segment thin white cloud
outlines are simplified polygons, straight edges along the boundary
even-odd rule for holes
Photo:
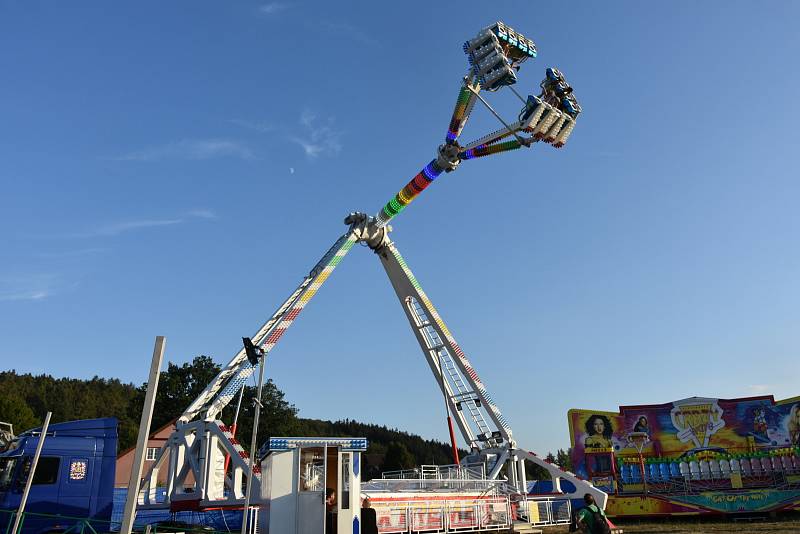
[[[203,219],[217,219],[218,217],[216,213],[210,210],[206,209],[197,209],[187,212],[187,216],[195,217]]]
[[[314,159],[322,155],[336,155],[342,150],[341,139],[341,133],[334,128],[334,120],[331,116],[326,120],[321,120],[314,112],[309,109],[305,109],[301,114],[300,123],[306,131],[304,136],[292,136],[288,139],[302,147],[304,152],[308,158]]]
[[[183,223],[184,219],[143,219],[141,220],[136,220],[113,223],[101,226],[85,234],[86,237],[97,236],[115,236],[130,231],[148,228],[173,225]]]
[[[239,119],[231,119],[229,122],[244,128],[256,131],[260,133],[267,133],[275,130],[275,126],[271,123],[266,121],[255,120]]]
[[[294,167],[290,167],[289,169],[289,173],[292,174],[296,173],[295,172],[295,168]]]
[[[757,394],[764,394],[769,392],[774,389],[774,385],[766,384],[753,384],[746,386],[748,390],[752,393]]]
[[[217,215],[213,211],[205,209],[196,209],[188,212],[183,216],[176,218],[154,219],[141,219],[122,221],[100,225],[87,231],[71,234],[70,237],[80,238],[103,237],[113,237],[121,234],[139,230],[183,224],[195,219],[202,219],[207,220],[216,219]]]
[[[52,295],[47,290],[34,290],[33,291],[17,292],[0,292],[0,302],[15,301],[33,301],[42,300]]]
[[[277,2],[269,2],[271,3],[264,4],[259,7],[259,13],[266,15],[272,15],[284,10],[289,6],[285,3]]]
[[[11,276],[6,276],[0,277],[0,302],[23,301],[38,301],[43,300],[49,297],[53,294],[52,287],[56,277],[50,274],[33,274],[35,275]]]
[[[248,147],[238,142],[225,139],[185,139],[159,146],[150,147],[112,158],[119,161],[154,161],[166,159],[176,159],[203,160],[220,157],[234,157],[242,159],[251,159],[255,156]]]

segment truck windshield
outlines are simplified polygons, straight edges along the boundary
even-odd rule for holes
[[[3,458],[0,458],[0,491],[5,491],[10,487],[13,480],[14,471],[17,461],[16,457],[12,458],[7,457]]]

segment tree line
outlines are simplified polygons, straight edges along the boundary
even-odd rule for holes
[[[12,370],[0,372],[0,421],[12,423],[16,433],[40,426],[47,410],[53,412],[51,423],[103,417],[116,417],[119,422],[119,447],[121,451],[135,445],[147,383],[138,386],[115,379],[95,377],[90,379],[58,378],[47,375],[19,374]],[[273,436],[367,437],[369,447],[364,459],[366,474],[374,476],[384,470],[406,469],[423,464],[452,464],[450,445],[380,425],[362,423],[348,419],[333,421],[300,418],[296,407],[286,400],[285,395],[271,379],[264,384],[261,401],[263,406],[259,423],[259,442],[263,443]],[[180,365],[169,362],[166,370],[161,372],[151,427],[153,431],[167,425],[179,416],[216,376],[221,367],[208,356],[196,356],[192,362]],[[255,387],[245,386],[236,432],[244,448],[248,447],[253,426]],[[238,398],[234,399],[223,411],[220,418],[228,424],[232,423]]]
[[[119,422],[119,449],[125,450],[135,445],[147,384],[138,385],[95,376],[91,379],[57,378],[47,375],[17,374],[14,370],[0,372],[0,421],[12,423],[16,433],[41,425],[45,412],[52,411],[52,422],[115,416]],[[261,400],[263,407],[259,423],[259,442],[264,444],[271,436],[366,437],[369,443],[367,452],[363,456],[366,479],[379,476],[381,471],[406,469],[425,464],[445,465],[453,463],[450,445],[436,440],[426,440],[417,435],[380,425],[363,423],[348,419],[334,421],[300,418],[296,407],[285,399],[285,395],[271,379],[264,384]],[[182,365],[171,363],[161,372],[151,429],[155,431],[176,419],[218,374],[220,367],[210,357],[201,355]],[[253,424],[255,387],[245,386],[237,428],[237,435],[246,449],[249,443]],[[569,453],[559,449],[556,455],[549,453],[545,459],[566,469],[571,469]],[[234,399],[223,411],[220,418],[229,424],[233,421],[238,398]],[[533,478],[547,478],[545,472],[529,466]],[[462,450],[458,453],[463,457],[467,451]]]

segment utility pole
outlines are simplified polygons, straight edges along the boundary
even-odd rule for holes
[[[264,350],[254,344],[250,338],[242,338],[248,359],[252,363],[259,362],[259,379],[256,397],[253,402],[253,406],[255,411],[249,455],[249,463],[246,494],[241,531],[241,534],[247,534],[252,487],[255,481],[254,464],[257,451],[257,436],[259,420],[262,405],[261,400],[264,376],[264,364],[265,354]]]
[[[137,443],[129,482],[126,502],[119,534],[130,534],[133,526],[141,478],[153,412],[165,347],[165,336],[157,336],[152,357],[147,389],[139,427]]]
[[[52,412],[47,412],[44,423],[42,427],[37,446],[28,475],[19,506],[15,518],[13,528],[11,531],[12,534],[17,534],[19,528],[23,517],[27,499],[29,494],[36,469],[51,418]]]

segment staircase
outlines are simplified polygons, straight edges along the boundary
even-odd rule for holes
[[[517,534],[542,534],[543,530],[524,521],[515,520],[509,532]]]

